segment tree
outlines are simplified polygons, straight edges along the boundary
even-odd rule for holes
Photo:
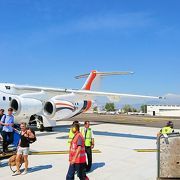
[[[147,105],[143,105],[145,104],[141,105],[141,110],[143,113],[147,113]]]
[[[105,110],[109,112],[110,111],[115,111],[115,107],[114,103],[106,103],[105,108]]]
[[[122,109],[124,112],[125,113],[132,112],[132,108],[133,109],[130,105],[126,104],[127,105],[124,105]]]
[[[132,108],[132,112],[137,112],[139,111],[135,108]]]
[[[98,107],[97,106],[93,108],[93,112],[97,112],[98,111]]]

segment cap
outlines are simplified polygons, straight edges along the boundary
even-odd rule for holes
[[[167,126],[173,126],[173,122],[172,121],[168,121],[167,124]]]

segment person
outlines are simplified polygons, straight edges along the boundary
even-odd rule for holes
[[[3,145],[3,154],[8,151],[8,145],[12,143],[13,141],[13,133],[14,117],[12,113],[13,113],[13,109],[11,108],[8,109],[8,113],[7,115],[3,115],[3,117],[1,119],[0,123],[3,127],[2,131]]]
[[[85,148],[85,144],[84,139],[82,135],[79,131],[79,125],[80,124],[76,123],[72,125],[72,132],[74,133],[74,137],[71,142],[70,144],[69,157],[69,161],[70,163],[68,171],[66,176],[66,180],[74,180],[74,176],[76,171],[77,171],[77,176],[78,176],[80,180],[86,180],[90,179],[86,176],[86,161]]]
[[[4,114],[4,109],[0,109],[0,120],[1,120]]]
[[[20,175],[21,173],[20,170],[20,166],[21,158],[25,159],[24,160],[25,168],[23,173],[22,174],[23,175],[27,174],[28,172],[28,161],[29,147],[29,145],[30,147],[29,142],[30,144],[29,139],[34,138],[34,135],[32,131],[30,130],[32,129],[27,129],[27,127],[26,123],[22,122],[20,125],[21,130],[20,135],[19,145],[18,146],[16,160],[16,171],[13,175],[13,176]]]
[[[2,133],[3,125],[0,124],[0,143],[2,144],[1,140],[2,142],[2,135],[1,137]],[[0,109],[0,122],[2,117],[3,117],[4,113],[4,109]],[[1,151],[0,151],[1,154],[3,152]]]
[[[167,125],[163,127],[160,131],[157,136],[160,136],[161,134],[165,135],[170,133],[174,133],[174,129],[173,128],[174,126],[172,121],[169,121],[165,124]]]
[[[70,128],[68,135],[68,147],[70,147],[70,144],[72,140],[74,137],[74,133],[72,132],[72,128]],[[71,126],[73,126],[73,124],[77,123],[78,125],[79,123],[79,121],[73,121],[72,125]]]
[[[4,115],[4,109],[0,109],[0,122],[1,120]],[[0,134],[1,134],[3,127],[4,126],[0,124]]]
[[[86,172],[89,172],[91,170],[92,162],[92,150],[94,147],[94,137],[92,129],[90,127],[90,123],[89,121],[85,121],[84,123],[84,127],[81,128],[81,132],[85,140],[85,151],[87,155],[88,163],[86,166]]]

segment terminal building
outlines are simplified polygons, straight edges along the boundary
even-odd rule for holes
[[[148,115],[157,116],[163,116],[176,117],[180,117],[180,105],[147,105],[147,113]]]

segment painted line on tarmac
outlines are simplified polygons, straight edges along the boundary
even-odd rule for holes
[[[0,154],[0,160],[10,158],[8,157],[12,157],[11,156],[16,154],[16,151],[11,151],[13,152],[9,152],[4,155],[2,154]]]
[[[69,151],[65,150],[67,151],[36,151],[38,152],[34,151],[32,151],[28,154],[33,155],[47,155],[60,154],[69,154]],[[92,150],[92,153],[101,153],[101,151],[99,150]]]
[[[60,155],[65,154],[69,154],[69,151],[36,151],[38,152],[34,151],[30,151],[29,154],[30,155],[49,155],[62,154]],[[4,155],[0,154],[0,160],[5,159],[7,159],[13,155],[17,154],[16,153],[16,151],[11,151],[13,152],[9,152]],[[103,153],[99,150],[92,150],[92,153]]]
[[[158,152],[158,150],[156,149],[133,149],[137,152]]]

